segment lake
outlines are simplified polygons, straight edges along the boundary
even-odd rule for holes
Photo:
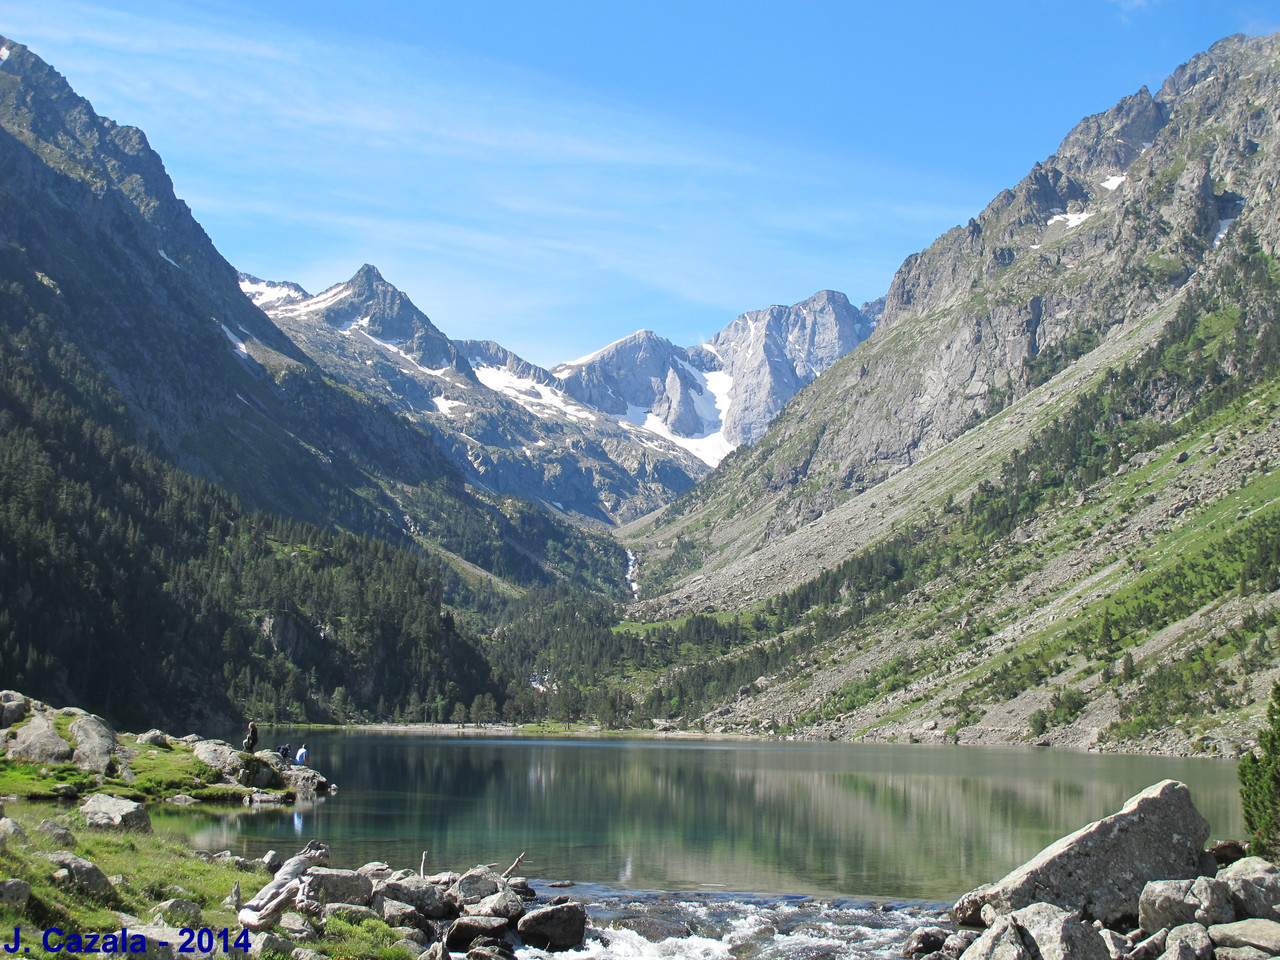
[[[183,831],[199,846],[255,858],[271,848],[289,857],[314,836],[330,844],[335,866],[354,867],[374,859],[417,870],[426,851],[426,873],[495,862],[502,871],[521,853],[527,854],[518,873],[544,881],[567,880],[627,891],[746,891],[756,894],[942,902],[1004,874],[1065,833],[1117,810],[1127,798],[1166,777],[1185,781],[1216,837],[1244,837],[1233,761],[1185,760],[1025,749],[614,738],[540,739],[358,729],[307,732],[278,728],[265,730],[261,745],[308,742],[312,765],[339,785],[338,795],[309,804],[248,814],[165,809],[152,812],[156,828]]]

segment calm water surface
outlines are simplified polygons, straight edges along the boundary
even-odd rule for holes
[[[417,869],[425,850],[427,873],[497,862],[502,870],[524,851],[521,872],[533,879],[563,879],[633,891],[750,891],[757,894],[946,901],[1019,865],[1054,839],[1118,809],[1129,796],[1166,777],[1185,781],[1217,837],[1243,835],[1234,763],[1041,751],[944,747],[658,740],[485,738],[355,730],[305,733],[312,765],[340,785],[337,796],[308,805],[247,815],[155,810],[155,826],[187,832],[199,846],[255,857],[272,848],[288,857],[313,836],[331,844],[335,866],[357,866],[372,859]],[[263,746],[287,740],[297,748],[305,735],[277,729],[264,732]]]

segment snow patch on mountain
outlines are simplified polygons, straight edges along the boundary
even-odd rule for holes
[[[447,416],[452,415],[452,411],[460,407],[464,407],[469,405],[464,401],[454,400],[443,397],[434,397],[433,402],[438,411]]]
[[[264,310],[271,306],[298,302],[309,299],[311,295],[295,283],[267,281],[242,273],[239,278],[239,285],[242,291],[255,305]]]
[[[248,350],[245,342],[235,335],[231,329],[224,324],[219,324],[222,330],[237,352],[246,358],[253,359]]]
[[[545,415],[547,407],[555,408],[569,418],[584,421],[595,421],[597,416],[587,408],[571,400],[561,391],[530,379],[519,377],[506,368],[490,366],[476,366],[472,368],[481,383],[490,389],[510,397],[531,413],[538,415]]]
[[[1050,225],[1061,222],[1066,224],[1066,228],[1070,230],[1075,228],[1094,215],[1090,212],[1081,212],[1077,213],[1060,213],[1053,216],[1046,222]]]

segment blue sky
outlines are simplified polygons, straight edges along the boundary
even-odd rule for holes
[[[78,2],[0,0],[0,31],[48,60],[106,117],[142,128],[218,249],[238,268],[265,278],[294,280],[315,293],[373,262],[451,337],[493,339],[544,366],[578,356],[644,327],[684,345],[707,339],[742,311],[798,301],[825,287],[840,290],[857,303],[882,295],[903,259],[978,211],[1050,153],[1076,122],[1146,85],[1154,90],[1175,67],[1225,35],[1280,31],[1280,3],[1184,0],[965,3],[669,0],[453,0],[449,2]]]

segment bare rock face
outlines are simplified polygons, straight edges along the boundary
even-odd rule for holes
[[[65,763],[71,760],[73,752],[71,745],[59,735],[51,718],[43,713],[33,713],[29,722],[18,730],[16,736],[9,743],[7,754],[10,758],[27,760],[37,763]]]
[[[77,717],[71,724],[71,732],[76,741],[73,757],[73,762],[82,769],[95,771],[102,774],[107,774],[116,763],[117,745],[114,730],[100,717],[86,713]]]
[[[1192,803],[1189,788],[1179,782],[1166,779],[1130,799],[1120,811],[1059,840],[1001,880],[975,889],[960,899],[950,912],[957,925],[980,926],[983,908],[989,904],[996,915],[1007,914],[1037,902],[1050,903],[1071,911],[1083,907],[1083,917],[1112,926],[1138,917],[1140,896],[1148,881],[1177,877],[1193,877],[1204,874],[1204,846],[1209,834],[1209,824]]]

